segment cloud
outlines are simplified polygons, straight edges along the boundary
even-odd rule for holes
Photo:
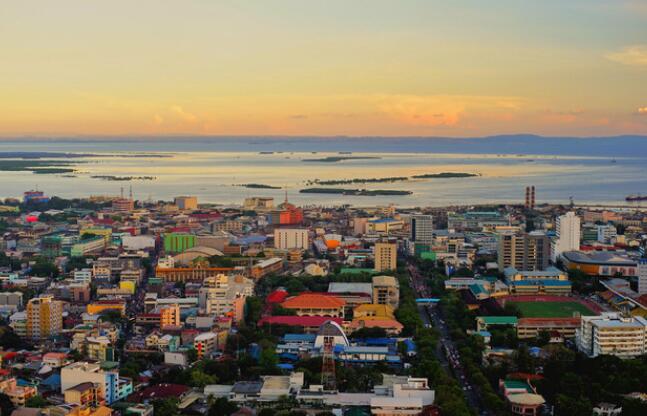
[[[421,96],[413,95],[389,95],[380,97],[378,107],[383,112],[401,122],[414,125],[433,126],[443,126],[450,127],[458,125],[462,119],[471,117],[476,114],[486,114],[493,117],[498,118],[508,113],[517,111],[521,105],[521,99],[514,97],[486,96],[440,95]]]
[[[159,125],[160,125],[164,122],[164,118],[158,114],[155,114],[153,118],[153,120],[154,124]]]
[[[627,46],[616,52],[608,53],[605,57],[610,60],[616,62],[626,65],[635,66],[647,66],[647,45],[633,45],[631,46]]]
[[[647,106],[643,107],[641,107],[637,109],[636,114],[638,115],[642,115],[647,116]]]
[[[173,105],[170,109],[172,112],[181,117],[184,121],[189,122],[194,122],[198,120],[198,117],[191,113],[185,111],[181,106],[177,105]]]
[[[308,119],[308,115],[304,114],[294,114],[289,116],[290,119],[299,120]]]

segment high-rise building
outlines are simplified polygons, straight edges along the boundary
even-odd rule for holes
[[[639,259],[638,266],[638,291],[640,295],[647,294],[647,258]]]
[[[532,186],[527,186],[525,190],[525,208],[528,210],[534,210],[535,206],[535,187],[534,185]]]
[[[552,251],[551,255],[553,263],[557,261],[561,253],[569,251],[577,251],[580,247],[580,218],[573,212],[569,212],[556,218],[555,226],[556,234],[556,238],[552,244]]]
[[[617,313],[607,313],[597,316],[585,316],[581,318],[581,325],[576,335],[577,348],[590,357],[596,357],[600,355],[614,355],[623,358],[633,358],[647,353],[647,320],[642,317],[634,317],[626,318]]]
[[[394,310],[398,308],[399,304],[399,283],[396,277],[390,276],[374,276],[372,279],[372,300],[373,304],[390,305]]]
[[[309,246],[308,229],[284,228],[276,228],[274,231],[274,247],[277,249],[308,249]]]
[[[416,214],[411,216],[411,221],[410,225],[411,231],[411,241],[415,242],[426,243],[431,243],[433,239],[433,215]]]
[[[193,196],[179,196],[174,198],[174,204],[181,210],[196,210],[198,207],[198,202],[197,197]]]
[[[549,265],[550,251],[550,241],[546,235],[542,232],[535,231],[530,233],[503,233],[498,236],[498,266],[501,271],[509,267],[513,267],[519,270],[526,271],[544,270]]]
[[[378,272],[397,270],[397,245],[394,243],[387,243],[379,242],[375,243],[374,250],[374,270]]]
[[[63,307],[61,301],[54,300],[53,296],[49,295],[31,299],[28,303],[26,309],[27,318],[26,327],[26,333],[28,338],[33,339],[45,339],[60,334],[62,330],[62,317]]]

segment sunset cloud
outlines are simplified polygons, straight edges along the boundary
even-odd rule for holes
[[[193,122],[197,121],[198,117],[195,115],[184,110],[181,106],[177,105],[173,105],[170,109],[170,110],[185,121],[188,122]]]
[[[607,54],[606,58],[612,61],[620,63],[625,65],[636,66],[643,66],[647,67],[647,45],[631,45],[623,48],[619,51]]]

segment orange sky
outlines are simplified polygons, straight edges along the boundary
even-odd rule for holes
[[[541,2],[497,1],[364,0],[311,2],[293,0],[257,1],[151,0],[96,2],[72,0],[58,2],[25,0],[0,4],[0,136],[40,135],[371,135],[390,136],[407,135],[474,136],[507,133],[587,136],[592,135],[647,134],[647,8],[645,1],[619,0],[545,0]]]

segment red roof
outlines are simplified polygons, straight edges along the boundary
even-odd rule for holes
[[[165,383],[148,387],[136,393],[132,394],[128,397],[129,401],[140,402],[147,400],[151,400],[162,399],[170,397],[178,397],[190,389],[185,385]]]
[[[278,303],[282,303],[287,298],[288,294],[288,292],[283,289],[277,289],[269,294],[266,299],[266,302],[270,304]]]
[[[261,319],[258,323],[261,326],[265,324],[278,325],[298,326],[305,327],[315,327],[323,325],[326,321],[332,321],[341,325],[344,321],[340,318],[335,318],[320,316],[269,316]]]
[[[342,299],[332,296],[313,293],[304,293],[287,299],[282,304],[283,308],[296,309],[308,308],[327,309],[338,309],[344,307],[347,303]]]

